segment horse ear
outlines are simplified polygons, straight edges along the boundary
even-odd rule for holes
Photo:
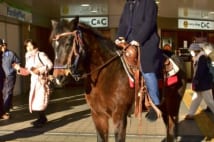
[[[75,24],[78,24],[79,22],[79,16],[75,16],[74,21]]]
[[[58,23],[57,21],[53,20],[51,20],[52,27],[53,29],[56,28],[56,27]]]
[[[78,26],[79,20],[79,16],[77,16],[71,21],[70,22],[70,26],[73,27],[73,26],[76,27]]]

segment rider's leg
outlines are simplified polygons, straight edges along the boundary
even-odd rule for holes
[[[152,101],[157,107],[155,108],[155,106],[150,107],[149,111],[145,116],[149,121],[153,121],[157,120],[158,116],[159,118],[161,114],[160,110],[156,110],[159,108],[157,108],[160,104],[159,93],[158,85],[158,81],[157,77],[155,73],[142,73],[147,87],[147,89]]]
[[[148,90],[148,92],[154,104],[158,106],[159,105],[160,105],[159,91],[158,86],[158,81],[157,77],[155,73],[151,72],[152,73],[142,73],[143,76]]]

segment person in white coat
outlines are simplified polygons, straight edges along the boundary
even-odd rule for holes
[[[26,75],[30,74],[31,75],[31,79],[29,97],[29,110],[32,114],[32,112],[38,113],[38,118],[37,120],[32,122],[31,124],[35,127],[41,127],[47,122],[47,118],[45,114],[45,110],[48,104],[49,96],[45,87],[44,83],[46,82],[44,76],[47,72],[51,70],[53,66],[52,62],[44,52],[39,51],[37,46],[35,42],[31,39],[27,39],[26,41],[25,39],[24,45],[26,49],[25,60],[26,60],[25,67],[26,68],[22,68],[18,66],[14,65],[14,68],[16,68],[18,73],[22,75]]]

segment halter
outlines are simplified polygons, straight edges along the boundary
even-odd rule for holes
[[[76,50],[76,46],[77,46],[81,47],[78,49],[82,49],[83,45],[81,32],[78,30],[76,30],[72,32],[66,32],[59,34],[55,35],[55,38],[52,40],[56,40],[56,41],[60,39],[62,37],[68,36],[72,35],[74,37],[73,42],[72,49],[69,54],[68,59],[68,60],[65,66],[55,66],[52,68],[57,69],[69,69],[71,66],[71,58],[73,55],[79,57],[79,52],[81,52]],[[77,58],[77,61],[74,61],[77,63],[79,58]]]
[[[82,48],[84,45],[82,39],[82,32],[80,30],[76,30],[72,32],[65,32],[54,36],[56,37],[52,40],[58,40],[62,37],[69,36],[71,35],[74,36],[72,48],[69,54],[68,58],[67,65],[63,66],[55,66],[52,68],[57,69],[71,69],[72,67],[76,68],[80,57],[79,53],[81,52],[76,50],[77,49],[76,46],[78,46],[80,47],[79,50],[84,49]],[[82,74],[83,75],[71,74],[73,78],[77,81],[81,79],[85,78],[90,75],[97,71],[98,71],[110,63],[117,58],[117,57],[122,55],[122,51],[120,54],[116,54],[116,55],[112,57],[103,64],[97,67],[97,68],[90,72]],[[75,60],[73,65],[71,65],[71,60],[73,55],[76,56]]]

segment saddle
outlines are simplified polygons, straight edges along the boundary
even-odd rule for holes
[[[150,97],[146,86],[144,78],[140,74],[140,64],[139,47],[131,45],[125,42],[124,43],[120,43],[118,46],[123,53],[122,52],[121,60],[123,64],[125,70],[129,78],[129,81],[130,87],[135,89],[135,100],[134,113],[135,117],[139,117],[141,120],[142,108],[143,104],[146,108],[152,107],[155,111],[158,117],[161,117],[161,112],[157,106],[155,106]],[[164,54],[164,58],[163,69],[164,79],[161,80],[159,84],[161,87],[173,85],[178,80],[176,75],[179,70],[178,66],[175,64],[171,58]],[[144,105],[143,103],[144,100]]]

